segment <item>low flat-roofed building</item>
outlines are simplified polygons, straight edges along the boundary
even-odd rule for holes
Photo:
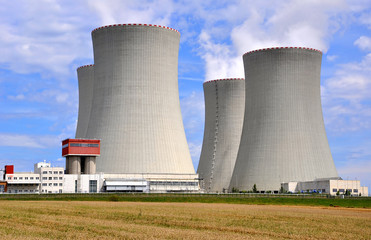
[[[350,195],[355,196],[368,196],[368,187],[364,187],[360,185],[360,180],[352,180],[330,179],[318,179],[313,181],[297,182],[294,181],[286,183],[282,183],[281,186],[285,191],[293,193],[307,192],[311,193],[316,192],[314,193],[328,194],[334,196],[338,194],[344,195],[348,191]]]
[[[15,172],[13,173],[5,174],[5,179],[7,182],[7,193],[17,193],[26,194],[39,193],[40,187],[40,175],[32,172]]]

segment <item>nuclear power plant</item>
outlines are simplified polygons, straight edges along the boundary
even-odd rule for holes
[[[258,190],[268,191],[279,190],[282,182],[296,182],[313,181],[317,179],[339,179],[331,154],[326,135],[322,113],[320,87],[320,78],[322,53],[317,50],[305,48],[272,48],[248,52],[243,55],[246,82],[245,83],[246,92],[245,111],[241,140],[235,166],[230,185],[230,189],[235,188],[242,190],[251,189],[255,183]]]
[[[78,67],[77,71],[79,90],[79,100],[78,119],[75,138],[62,140],[62,156],[66,158],[66,167],[54,167],[44,161],[35,164],[33,173],[16,173],[13,165],[6,165],[3,176],[6,181],[0,184],[0,192],[13,193],[86,193],[109,192],[204,192],[208,193],[241,192],[277,193],[286,191],[292,193],[305,192],[309,193],[316,192],[331,195],[350,193],[355,196],[368,196],[368,187],[360,187],[360,181],[342,180],[337,173],[327,140],[322,113],[320,83],[322,52],[308,48],[274,48],[251,51],[243,55],[245,78],[233,78],[208,81],[203,84],[205,100],[205,125],[202,149],[197,174],[194,169],[183,126],[178,88],[178,58],[180,33],[172,28],[148,24],[117,24],[97,28],[91,31],[95,64]]]
[[[202,180],[201,187],[208,192],[227,192],[237,156],[242,129],[244,115],[245,95],[245,82],[243,78],[230,78],[228,79],[219,79],[205,82],[203,85],[205,102],[205,121],[204,136],[201,154],[197,172]]]

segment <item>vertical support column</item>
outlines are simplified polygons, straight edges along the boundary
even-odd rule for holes
[[[85,173],[88,174],[95,174],[96,172],[96,157],[94,156],[88,156],[90,157],[86,157],[85,162]]]
[[[68,164],[69,168],[69,172],[67,173],[72,174],[80,174],[81,172],[81,164],[80,157],[76,156],[71,156],[70,158],[69,156],[69,162]]]

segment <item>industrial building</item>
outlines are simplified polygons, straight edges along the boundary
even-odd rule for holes
[[[297,182],[310,181],[321,178],[334,179],[339,179],[330,151],[325,130],[322,113],[320,89],[320,78],[322,53],[317,50],[306,48],[298,48],[274,48],[257,50],[245,53],[243,57],[245,72],[245,99],[245,112],[240,145],[234,170],[230,184],[230,189],[249,190],[256,184],[258,190],[265,191],[276,191],[280,189],[282,182],[299,181]]]
[[[292,193],[315,193],[328,194],[333,196],[338,195],[343,195],[347,193],[352,196],[368,196],[368,187],[364,187],[360,185],[360,180],[350,180],[328,179],[315,179],[317,180],[302,182],[294,182],[282,183],[281,186],[284,191]]]
[[[34,172],[14,172],[14,165],[9,165],[5,166],[5,178],[7,182],[7,193],[21,193],[25,194],[30,193],[63,193],[64,173],[64,167],[51,167],[50,163],[44,162],[36,163],[34,166]]]
[[[208,81],[203,84],[205,103],[205,121],[204,136],[201,154],[197,172],[199,174],[202,191],[210,192],[227,192],[237,156],[240,140],[244,115],[245,95],[245,80],[242,78],[230,78],[228,79],[220,79]]]

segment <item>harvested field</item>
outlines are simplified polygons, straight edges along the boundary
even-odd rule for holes
[[[0,239],[371,239],[371,209],[289,206],[251,205],[234,204],[176,203],[120,202],[101,202],[61,201],[1,201],[0,210]]]

